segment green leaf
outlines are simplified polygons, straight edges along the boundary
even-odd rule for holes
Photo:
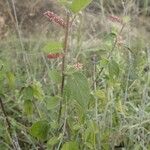
[[[30,85],[28,86],[23,88],[23,97],[26,99],[32,99],[33,97],[33,90],[31,86]]]
[[[108,34],[104,37],[101,47],[101,48],[107,50],[107,51],[111,50],[114,44],[115,39],[116,37],[116,33],[114,32],[112,32]]]
[[[73,0],[72,4],[71,4],[70,8],[73,13],[77,13],[87,7],[92,1],[93,0]]]
[[[8,84],[10,88],[14,87],[15,83],[15,77],[13,73],[9,72],[5,75],[7,75]]]
[[[35,81],[31,86],[33,91],[33,95],[35,99],[36,98],[38,100],[42,100],[44,97],[44,93],[42,89],[42,86],[40,82]]]
[[[25,100],[24,103],[24,112],[28,115],[32,115],[33,113],[33,104],[31,100]]]
[[[46,44],[43,48],[43,51],[47,53],[58,53],[62,52],[63,46],[63,44],[59,42],[52,41],[47,43]]]
[[[46,105],[48,110],[56,108],[59,104],[60,100],[59,102],[59,97],[55,96],[54,97],[50,97],[50,99],[47,99],[46,104],[48,105]]]
[[[111,78],[118,77],[119,76],[119,72],[120,72],[119,66],[117,62],[115,60],[111,59],[108,65],[109,73],[109,74]]]
[[[61,74],[58,70],[54,69],[49,71],[49,76],[53,82],[57,83],[58,85],[61,81]]]
[[[77,72],[74,73],[68,77],[67,82],[66,88],[67,90],[67,94],[69,95],[70,99],[74,99],[75,100],[84,108],[86,108],[88,104],[90,96],[90,90],[87,78],[81,73]]]
[[[68,142],[66,142],[63,146],[61,150],[79,150],[79,147],[77,143],[72,141]]]
[[[49,141],[48,139],[47,146],[49,148],[50,148],[59,142],[59,138],[57,137],[52,137]]]
[[[46,140],[48,135],[49,129],[49,125],[47,121],[45,120],[41,120],[36,122],[35,122],[31,127],[30,131],[31,135],[39,139],[40,140]]]

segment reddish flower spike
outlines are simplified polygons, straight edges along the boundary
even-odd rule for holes
[[[123,23],[122,19],[121,19],[117,16],[110,15],[109,18],[109,20],[113,21],[111,22],[116,22],[122,24]]]
[[[45,15],[49,20],[54,22],[58,24],[64,28],[68,25],[65,23],[65,22],[61,17],[54,13],[50,11],[48,11],[44,13],[44,17]]]
[[[63,58],[64,56],[65,55],[58,53],[54,53],[56,54],[49,53],[47,56],[47,58],[52,59]]]

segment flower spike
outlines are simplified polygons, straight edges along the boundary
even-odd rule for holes
[[[46,11],[43,15],[47,17],[49,20],[50,21],[52,21],[58,24],[64,28],[66,28],[67,25],[65,21],[59,16],[53,12],[49,11]]]

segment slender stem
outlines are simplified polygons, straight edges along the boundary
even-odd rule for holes
[[[61,90],[61,96],[63,96],[64,89],[65,77],[65,73],[64,75],[66,62],[67,47],[68,42],[69,28],[69,15],[67,12],[67,23],[65,33],[64,46],[63,53],[64,51],[64,56],[62,60],[62,67],[61,72],[62,70],[62,75]],[[58,124],[60,122],[62,107],[62,99],[60,102],[59,114],[58,117]]]
[[[65,112],[65,116],[62,130],[62,136],[58,145],[57,150],[60,150],[60,148],[63,142],[64,136],[66,131],[67,121],[67,102],[66,100],[66,104],[65,107],[66,105],[65,109],[66,111]]]
[[[23,43],[21,35],[21,30],[19,29],[19,25],[17,16],[15,4],[14,0],[12,0],[12,3],[13,11],[16,23],[15,26],[16,24],[16,29],[18,33],[19,40],[21,45],[22,51],[24,48]]]
[[[11,124],[8,118],[7,114],[5,110],[4,105],[1,98],[0,99],[0,105],[3,113],[5,117],[6,121],[9,131],[10,131],[11,128]]]
[[[97,72],[96,65],[96,54],[94,52],[93,59],[93,90],[96,91],[96,87],[97,87],[95,80],[96,80],[96,70]]]

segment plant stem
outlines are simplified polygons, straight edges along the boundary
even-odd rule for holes
[[[63,50],[64,54],[64,57],[62,59],[62,67],[61,71],[62,75],[61,88],[61,96],[63,96],[64,89],[65,77],[65,73],[64,75],[65,70],[66,60],[67,48],[68,42],[69,28],[69,15],[67,12],[67,24],[65,29],[65,33],[64,46]],[[62,99],[60,102],[59,112],[58,119],[58,124],[60,122],[62,107]]]
[[[2,111],[5,117],[6,122],[9,130],[9,132],[11,128],[11,124],[8,118],[7,114],[5,110],[4,105],[1,98],[0,99],[0,103]]]

